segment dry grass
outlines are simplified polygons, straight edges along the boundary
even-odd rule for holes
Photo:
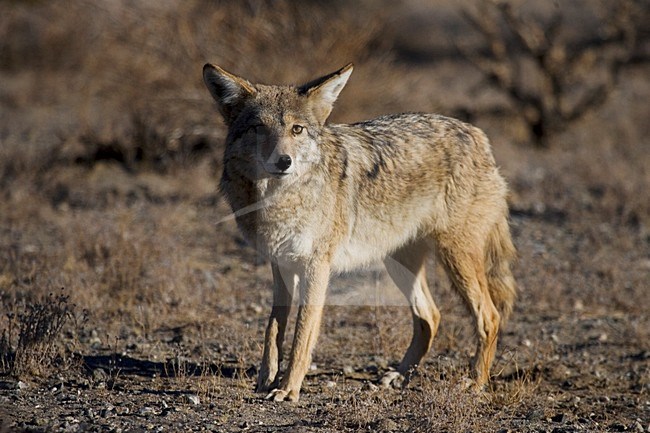
[[[478,393],[466,388],[466,371],[438,365],[436,369],[429,367],[417,374],[406,390],[385,390],[364,386],[360,388],[345,387],[341,390],[335,391],[327,389],[323,392],[330,394],[329,398],[337,408],[337,414],[331,418],[332,427],[346,431],[370,430],[375,431],[407,431],[426,432],[433,431],[457,433],[472,431],[497,431],[502,426],[508,424],[506,420],[514,416],[520,416],[528,411],[539,407],[540,402],[535,394],[538,381],[522,377],[507,383],[499,383],[484,393]]]
[[[298,5],[291,2],[216,2],[194,0],[173,5],[150,5],[146,2],[73,2],[69,4],[45,3],[1,6],[6,25],[0,27],[2,69],[6,71],[29,70],[31,79],[15,83],[25,91],[10,96],[6,103],[20,110],[35,101],[48,105],[63,105],[71,110],[61,124],[40,126],[53,129],[58,137],[43,138],[52,147],[82,148],[80,158],[99,153],[120,160],[130,166],[142,160],[164,165],[163,159],[183,158],[196,147],[216,146],[215,131],[219,126],[199,78],[202,63],[213,62],[251,78],[265,82],[300,83],[354,60],[360,69],[341,102],[338,114],[365,114],[375,106],[389,107],[397,101],[400,88],[395,85],[398,72],[390,61],[385,45],[387,27],[380,11],[361,3],[356,10],[318,2],[308,2]],[[332,13],[339,14],[336,20],[325,19]]]
[[[59,345],[66,322],[74,322],[73,329],[82,326],[83,317],[78,317],[74,305],[69,302],[69,296],[62,291],[57,294],[51,293],[41,299],[32,301],[20,300],[8,297],[2,297],[2,307],[5,312],[4,317],[0,318],[1,329],[0,346],[0,367],[3,372],[19,377],[26,378],[47,376],[56,370],[60,372],[70,366],[70,348],[66,351]]]

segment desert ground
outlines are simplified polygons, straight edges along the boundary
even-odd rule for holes
[[[404,431],[423,432],[547,432],[650,431],[650,23],[650,7],[646,1],[504,2],[480,1],[326,2],[74,0],[66,2],[2,1],[0,7],[0,432],[141,432],[148,431],[277,432]],[[443,318],[432,349],[405,389],[378,388],[382,373],[399,361],[411,337],[410,310],[380,267],[332,279],[321,335],[298,403],[274,403],[253,392],[271,300],[271,264],[244,243],[218,190],[225,128],[201,79],[201,67],[208,61],[256,82],[299,84],[353,62],[356,68],[334,109],[331,122],[355,122],[386,113],[409,111],[435,112],[467,120],[485,130],[510,191],[511,227],[519,258],[514,268],[519,293],[514,311],[501,336],[490,383],[483,393],[464,390],[475,340],[470,317],[433,256],[428,264],[428,281]]]

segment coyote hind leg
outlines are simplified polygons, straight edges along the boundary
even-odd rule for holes
[[[489,373],[495,354],[500,321],[500,315],[490,295],[485,271],[484,252],[482,247],[470,252],[469,248],[463,249],[463,246],[476,246],[482,244],[455,238],[449,239],[438,239],[439,246],[438,250],[453,286],[460,294],[466,303],[474,319],[477,336],[477,346],[475,355],[472,361],[472,368],[477,387],[482,387],[489,379]]]
[[[413,322],[413,333],[411,342],[405,354],[396,371],[389,371],[381,380],[383,387],[401,383],[408,375],[409,371],[419,365],[422,359],[429,349],[437,331],[440,320],[440,314],[432,298],[426,281],[425,268],[426,255],[429,249],[425,241],[421,240],[407,245],[385,259],[384,263],[390,276],[409,301]]]

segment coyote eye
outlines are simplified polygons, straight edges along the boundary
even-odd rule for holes
[[[292,132],[294,135],[298,135],[302,133],[304,129],[304,127],[296,124],[292,126]]]

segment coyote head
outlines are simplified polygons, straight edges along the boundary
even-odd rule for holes
[[[300,86],[282,86],[253,84],[214,65],[206,64],[203,69],[204,81],[214,99],[228,127],[224,165],[226,169],[253,179],[274,178],[288,178],[304,174],[320,162],[319,136],[337,98],[353,70],[352,63],[337,71]]]

